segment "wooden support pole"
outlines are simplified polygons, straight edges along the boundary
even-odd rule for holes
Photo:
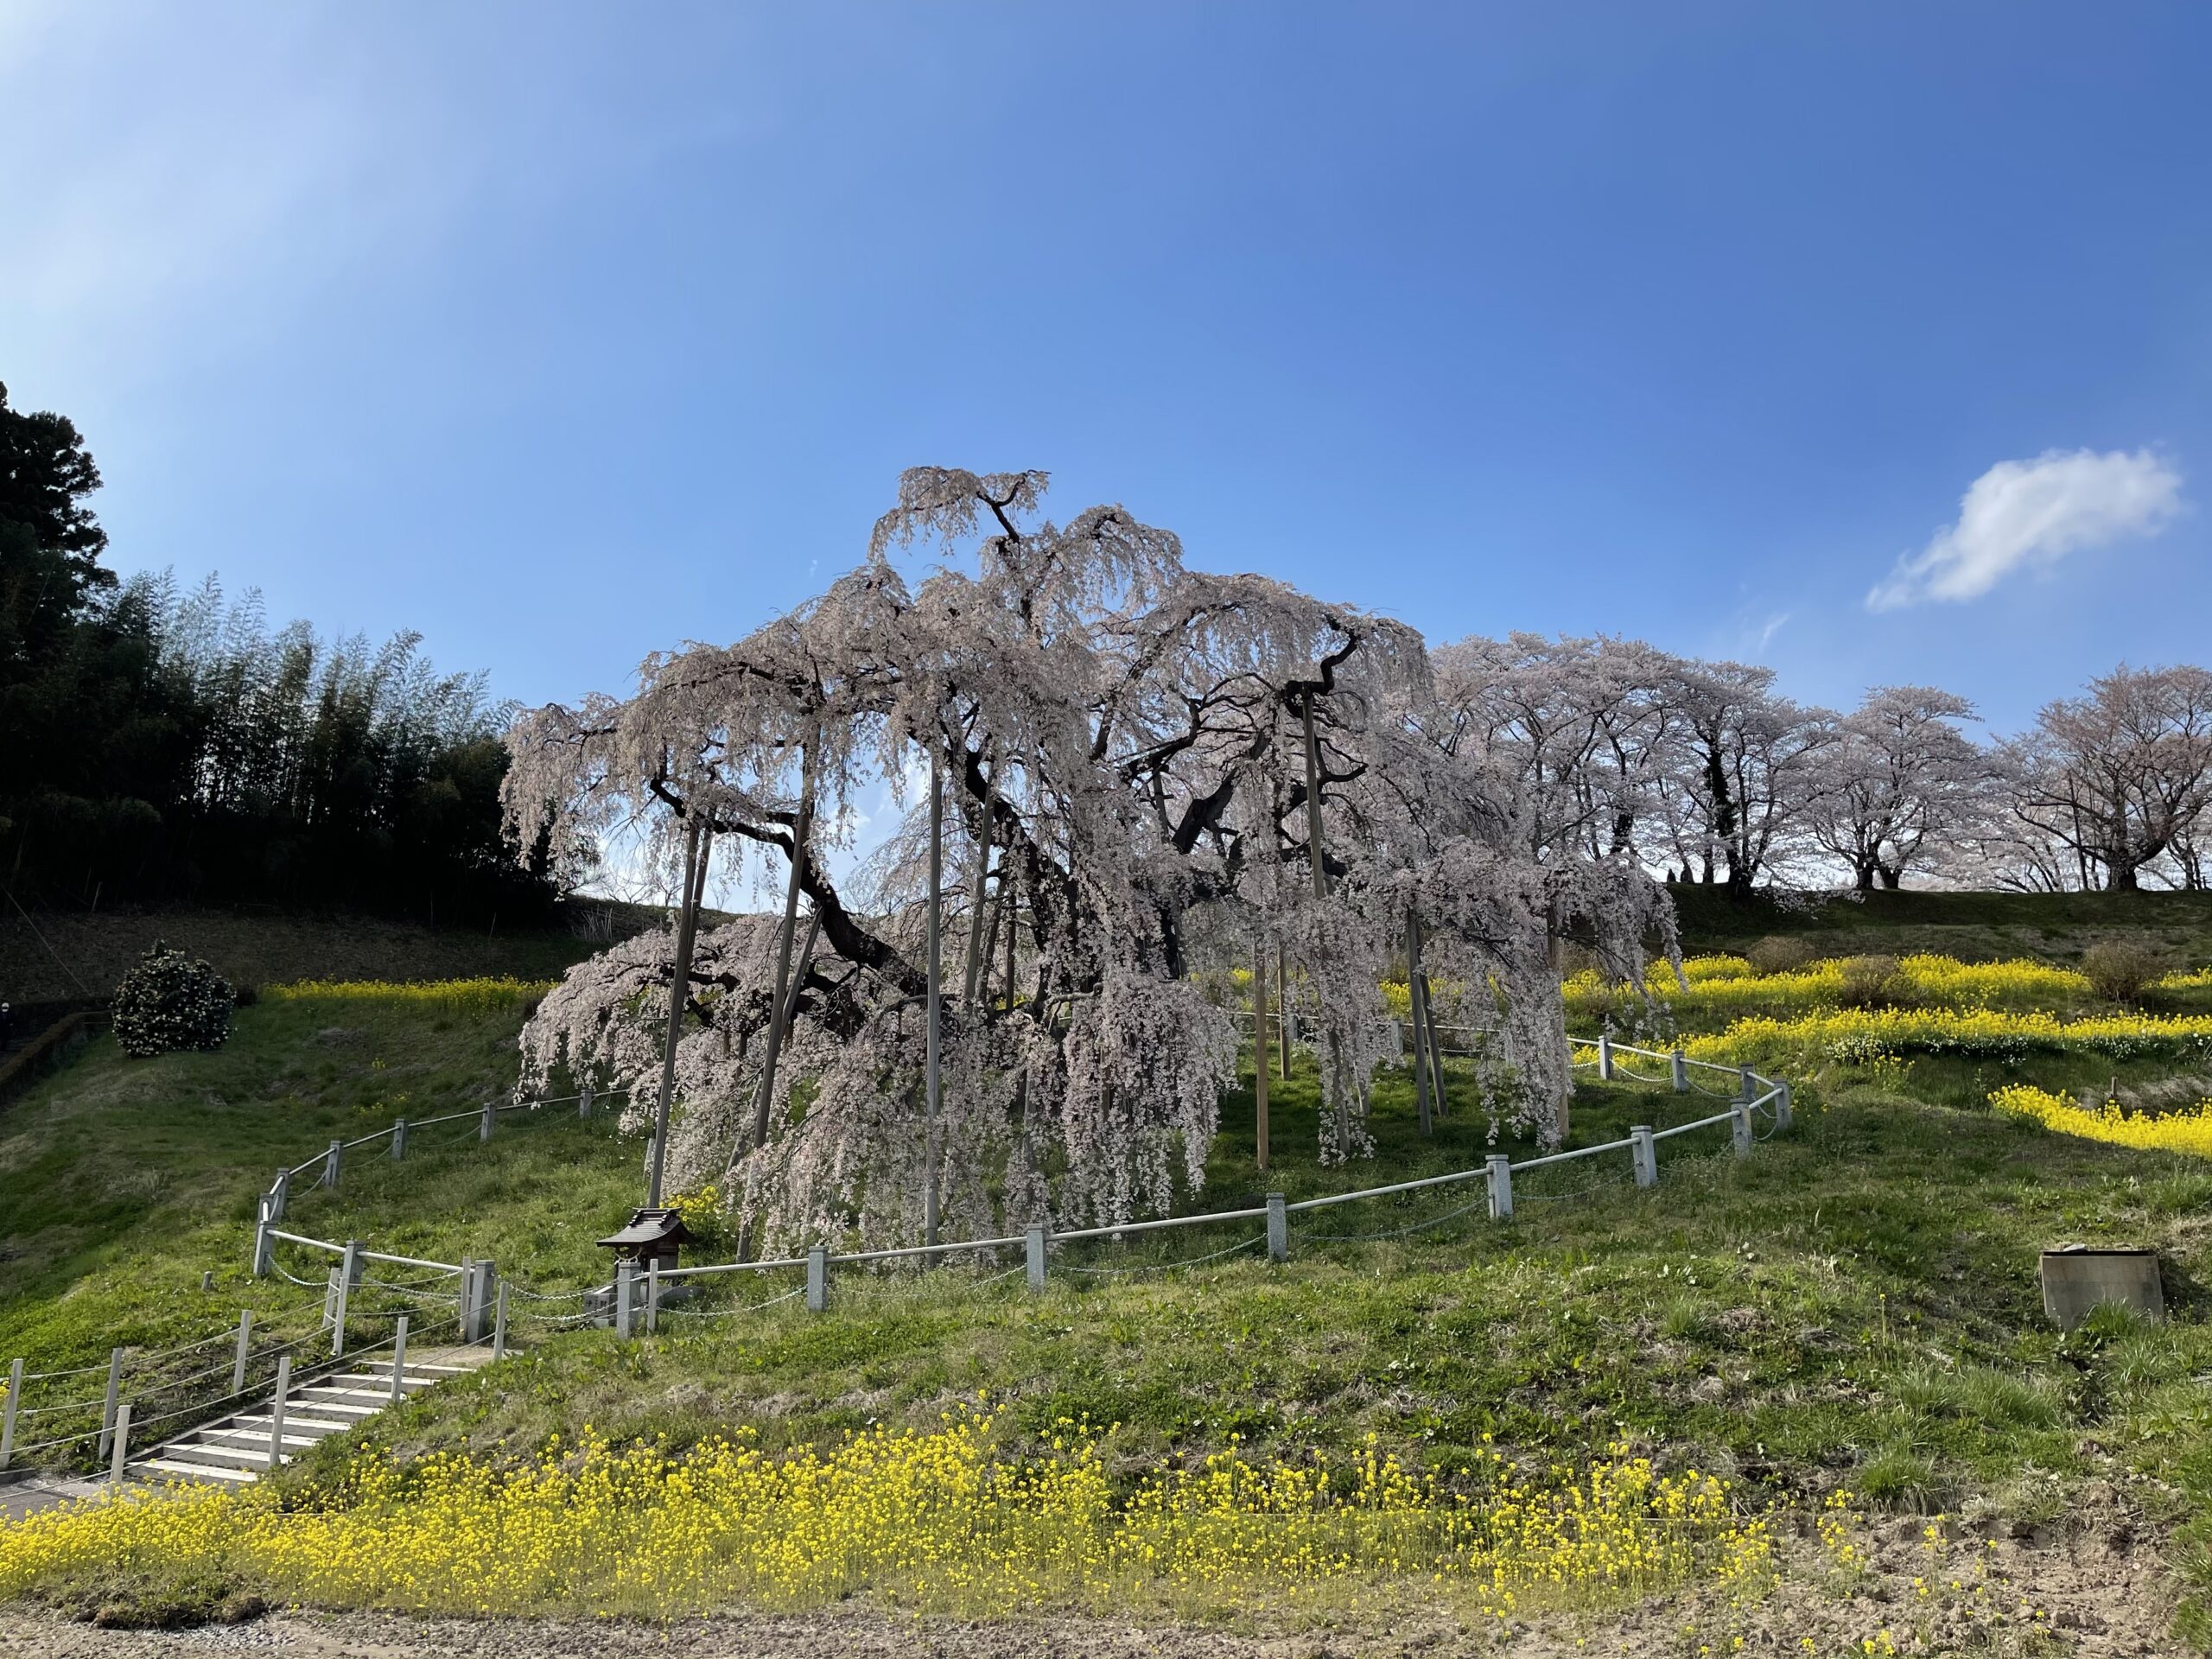
[[[1276,1024],[1280,1077],[1285,1081],[1289,1081],[1292,1067],[1292,1039],[1290,1029],[1289,1004],[1290,993],[1287,971],[1287,956],[1284,949],[1279,943],[1275,951],[1276,975],[1275,978],[1276,999],[1280,1011]]]
[[[784,910],[779,928],[777,978],[759,1094],[755,1103],[751,1147],[766,1146],[770,1131],[780,1055],[795,995],[791,970],[797,912],[812,813],[810,787],[804,787],[795,824]],[[813,935],[810,931],[808,949],[810,954]],[[818,912],[812,926],[818,931]]]
[[[970,912],[964,965],[963,1009],[973,1009],[977,1004],[985,951],[983,938],[984,899],[994,838],[997,781],[995,744],[982,814],[983,834],[980,836],[970,887]]]
[[[1424,1025],[1427,1040],[1427,1056],[1438,1117],[1445,1116],[1448,1110],[1448,1098],[1444,1066],[1444,1051],[1440,1031],[1434,1018],[1433,989],[1425,970],[1421,976],[1420,988]]]
[[[1414,1077],[1419,1129],[1425,1137],[1433,1134],[1433,1120],[1428,1075],[1426,1023],[1421,993],[1421,934],[1417,914],[1408,908],[1406,925],[1409,1026],[1412,1070]]]
[[[939,1242],[940,1180],[938,1138],[941,1103],[941,1000],[942,991],[941,923],[943,857],[943,793],[937,745],[931,750],[927,912],[926,925],[926,1051],[924,1219],[925,1243],[934,1248]],[[933,1255],[923,1257],[925,1266],[936,1266],[938,1258]]]
[[[1308,690],[1301,699],[1309,852],[1313,894],[1318,900],[1328,896],[1324,850],[1318,740],[1314,723],[1312,690]]]
[[[236,1343],[232,1376],[232,1393],[237,1394],[244,1392],[249,1361],[252,1319],[251,1310],[241,1310]]]
[[[669,996],[669,1011],[652,1143],[646,1208],[661,1205],[668,1127],[670,1122],[676,1061],[683,1015],[689,1004],[689,976],[695,938],[697,907],[710,849],[701,819],[693,815],[687,829],[685,857],[680,893],[675,953]]]
[[[1264,943],[1255,946],[1253,974],[1255,1141],[1257,1167],[1263,1172],[1269,1168],[1270,1139],[1268,1074],[1270,1064],[1267,951]]]

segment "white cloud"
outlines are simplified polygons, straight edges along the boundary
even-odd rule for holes
[[[2071,453],[2050,450],[2031,460],[2000,461],[1974,481],[1962,498],[1957,522],[1940,531],[1920,553],[1901,556],[1895,570],[1867,595],[1867,607],[1878,612],[1931,601],[1964,601],[1978,598],[2017,569],[2048,569],[2069,552],[2102,548],[2123,538],[2156,534],[2181,510],[2181,475],[2149,451],[2098,453],[2083,448]]]

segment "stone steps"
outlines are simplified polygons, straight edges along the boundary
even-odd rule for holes
[[[274,1399],[271,1395],[149,1448],[129,1459],[126,1477],[147,1484],[188,1480],[226,1486],[247,1484],[270,1470]],[[289,1462],[327,1438],[348,1433],[392,1402],[391,1373],[372,1363],[299,1383],[286,1393],[282,1461]],[[409,1397],[452,1377],[467,1375],[491,1359],[489,1346],[444,1347],[409,1354],[401,1377],[402,1397]]]

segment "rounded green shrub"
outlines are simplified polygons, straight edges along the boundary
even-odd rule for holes
[[[2162,976],[2164,965],[2153,954],[2139,944],[2125,940],[2107,940],[2092,945],[2083,955],[2081,969],[2097,995],[2116,1001],[2131,1002],[2138,999],[2144,988]]]
[[[1753,969],[1762,976],[1799,971],[1810,965],[1816,957],[1813,947],[1802,939],[1787,936],[1769,936],[1758,940],[1745,950],[1745,955]]]
[[[208,963],[158,942],[126,976],[116,992],[111,1007],[111,1023],[119,1046],[130,1056],[148,1058],[178,1050],[211,1050],[221,1046],[227,1037],[234,997],[232,987]]]
[[[1844,961],[1839,1001],[1844,1007],[1871,1008],[1898,1005],[1911,1001],[1910,983],[1904,977],[1898,958],[1884,954],[1850,957]]]

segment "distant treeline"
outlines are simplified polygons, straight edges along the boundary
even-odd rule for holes
[[[108,539],[86,504],[100,477],[72,423],[57,415],[12,411],[0,385],[0,876],[18,899],[68,906],[180,901],[351,908],[480,924],[532,920],[556,897],[541,855],[524,868],[501,830],[499,796],[509,708],[489,698],[484,675],[441,674],[418,653],[419,635],[401,633],[378,647],[360,638],[322,640],[302,621],[271,630],[256,594],[231,603],[213,577],[186,593],[167,576],[121,581],[100,563]]]

